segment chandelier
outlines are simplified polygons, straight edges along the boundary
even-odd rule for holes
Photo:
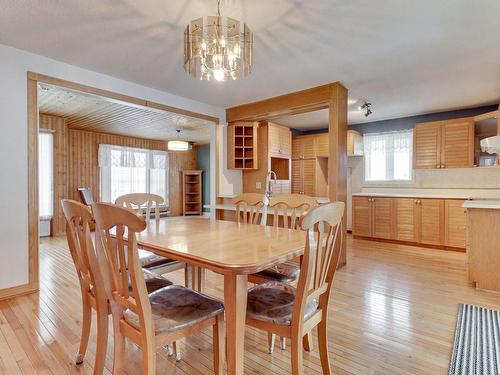
[[[245,77],[251,73],[252,65],[253,34],[246,24],[242,23],[238,20],[220,15],[220,0],[218,0],[217,5],[218,15],[199,18],[192,21],[186,28],[184,35],[184,68],[187,73],[201,80],[212,80],[221,81],[234,80]]]

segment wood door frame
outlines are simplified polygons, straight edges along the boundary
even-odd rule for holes
[[[328,173],[329,195],[330,200],[347,202],[347,108],[348,90],[339,82],[324,85],[271,98],[226,109],[226,120],[228,124],[238,121],[270,121],[277,117],[305,113],[329,108],[329,150]],[[345,239],[342,243],[342,250],[339,265],[346,265],[346,243]],[[347,231],[347,219],[345,210],[342,234],[345,238]]]
[[[220,126],[220,118],[166,105],[86,85],[28,71],[27,76],[27,94],[28,162],[28,261],[28,283],[0,290],[0,300],[38,291],[39,287],[39,236],[38,199],[38,137],[39,127],[38,92],[37,88],[39,82],[58,86],[69,89],[99,96],[114,102],[152,110],[173,112],[182,115],[196,118],[211,122]],[[215,181],[218,182],[218,169],[215,167]],[[215,139],[216,157],[217,161],[217,139]]]

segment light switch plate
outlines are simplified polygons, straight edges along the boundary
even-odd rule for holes
[[[260,182],[256,182],[256,189],[261,189],[262,187],[262,183]]]

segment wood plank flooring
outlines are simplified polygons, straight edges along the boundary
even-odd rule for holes
[[[468,303],[496,309],[500,308],[500,295],[474,289],[466,282],[465,254],[348,238],[348,265],[337,272],[332,295],[329,330],[330,352],[334,374],[408,374],[447,374],[459,302]],[[75,272],[68,252],[65,237],[42,240],[40,256],[40,293],[0,302],[0,374],[91,374],[95,351],[95,326],[84,364],[76,367],[74,360],[79,342],[81,325],[81,312],[80,293]],[[183,375],[212,374],[211,332],[207,330],[180,342],[183,359],[178,364],[163,351],[158,357],[158,373]],[[267,355],[266,335],[262,332],[247,328],[245,354],[245,374],[285,375],[290,373],[290,353],[276,347],[273,355]],[[316,344],[315,350],[304,355],[304,374],[315,375],[322,373]],[[129,360],[128,374],[140,374],[141,352],[130,342],[127,348]],[[222,277],[207,271],[206,292],[222,297]],[[105,374],[110,374],[112,367],[112,346],[110,342],[108,350]],[[167,276],[174,281],[182,283],[183,277],[180,271]]]

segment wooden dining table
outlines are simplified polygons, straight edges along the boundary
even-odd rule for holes
[[[151,220],[145,230],[137,235],[138,245],[159,255],[178,260],[192,266],[211,270],[222,275],[224,279],[224,299],[226,322],[227,356],[227,373],[231,375],[244,373],[244,344],[247,298],[248,275],[294,258],[303,254],[305,241],[305,232],[296,230],[203,218],[180,218],[165,218],[158,220]]]

